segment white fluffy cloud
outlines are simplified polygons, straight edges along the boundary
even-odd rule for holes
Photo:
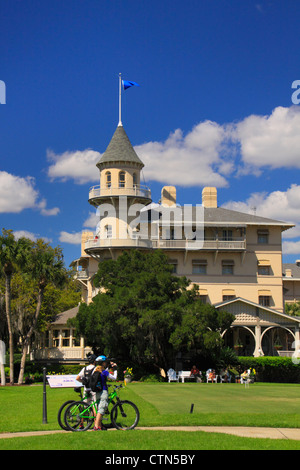
[[[79,245],[81,244],[81,240],[82,232],[70,233],[65,231],[61,231],[60,233],[59,240],[60,242],[65,243],[77,245]]]
[[[224,176],[231,172],[233,167],[233,162],[225,149],[227,140],[230,135],[225,127],[211,121],[207,121],[197,124],[185,137],[179,128],[171,134],[164,142],[150,142],[134,147],[137,153],[145,165],[144,172],[146,180],[154,180],[159,182],[184,186],[213,185],[219,187],[227,186],[227,182]]]
[[[146,180],[185,186],[213,185],[221,188],[228,184],[227,177],[235,173],[250,173],[259,174],[261,169],[267,166],[272,168],[289,167],[300,168],[300,107],[294,106],[287,108],[279,106],[269,115],[264,116],[256,115],[249,116],[237,123],[221,124],[208,120],[201,122],[185,135],[181,129],[174,130],[164,141],[147,142],[135,146],[135,150],[145,165],[144,172]],[[67,151],[61,154],[56,154],[48,149],[47,156],[51,163],[48,169],[48,174],[51,179],[59,179],[63,181],[71,178],[77,183],[97,182],[99,178],[99,173],[95,165],[101,157],[100,153],[90,149],[80,151]]]
[[[48,169],[48,175],[52,180],[56,179],[60,179],[62,182],[72,178],[77,184],[84,184],[88,182],[95,182],[99,180],[99,170],[97,169],[96,164],[101,157],[101,153],[88,149],[81,151],[67,151],[61,154],[56,154],[51,150],[47,150],[47,159],[51,162],[53,162]]]
[[[254,193],[245,201],[230,201],[222,206],[226,208],[239,211],[246,213],[256,213],[256,215],[265,217],[290,223],[296,226],[283,232],[283,254],[300,254],[300,241],[294,241],[289,239],[294,239],[300,236],[300,185],[293,184],[285,191],[275,191],[268,194],[266,193]]]
[[[27,238],[33,241],[35,241],[40,238],[41,239],[42,239],[46,242],[51,243],[52,239],[47,238],[49,237],[43,237],[35,234],[26,230],[20,230],[18,231],[14,231],[14,236],[16,240],[17,240],[23,237]]]
[[[9,173],[5,171],[0,171],[0,213],[19,213],[26,209],[39,209],[42,215],[55,215],[59,212],[59,208],[47,209],[46,206],[47,204],[45,199],[39,200],[39,193],[35,186],[35,180],[31,177],[20,177]]]
[[[291,223],[300,223],[300,185],[293,184],[285,191],[274,191],[270,193],[254,193],[245,201],[230,201],[222,206],[230,209],[253,214],[254,210],[257,215],[273,219],[280,220]]]
[[[248,166],[253,166],[259,168],[266,166],[273,168],[293,167],[300,168],[300,107],[294,106],[287,108],[279,106],[273,110],[272,114],[268,116],[251,115],[236,125],[232,135],[240,146],[242,161]]]

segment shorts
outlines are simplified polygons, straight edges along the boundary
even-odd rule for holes
[[[97,399],[100,398],[100,399],[98,407],[98,413],[102,414],[102,416],[105,412],[107,408],[108,404],[108,391],[106,390],[101,390],[103,391],[99,393],[99,396],[97,393]]]
[[[85,391],[85,394],[87,394],[87,396],[83,401],[89,404],[93,403],[96,399],[96,393],[91,391]]]

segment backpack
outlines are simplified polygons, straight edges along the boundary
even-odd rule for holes
[[[103,389],[103,385],[101,379],[101,375],[103,374],[99,371],[97,371],[90,375],[90,387],[93,392],[101,392]]]
[[[87,370],[86,366],[84,370],[84,375],[82,379],[82,384],[87,388],[91,388],[90,383],[92,372],[94,371],[95,367],[92,369]]]

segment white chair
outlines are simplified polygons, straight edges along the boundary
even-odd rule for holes
[[[216,374],[214,378],[209,377],[209,374],[206,374],[207,383],[209,382],[213,383],[213,382],[217,383],[218,376]]]
[[[250,379],[249,375],[247,375],[243,377],[241,375],[240,382],[241,384],[245,384],[245,389],[248,385],[248,388],[250,383]]]
[[[170,368],[167,372],[168,380],[168,382],[175,381],[177,381],[178,383],[179,378],[174,369]]]

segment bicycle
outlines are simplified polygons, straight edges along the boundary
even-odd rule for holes
[[[119,430],[131,430],[135,428],[139,422],[140,414],[137,406],[132,402],[128,400],[121,400],[118,394],[118,390],[122,388],[122,384],[118,385],[115,385],[113,390],[109,395],[108,407],[103,417],[102,423],[104,427],[108,427],[103,421],[110,419],[112,426]],[[97,413],[98,405],[100,400],[99,399],[90,404],[80,401],[71,403],[66,409],[64,416],[64,420],[67,428],[72,431],[85,431],[91,428]],[[111,411],[108,409],[112,405]]]
[[[65,411],[65,408],[72,403],[76,402],[76,400],[67,400],[67,401],[63,403],[59,409],[57,417],[60,427],[64,430],[68,430],[67,426],[63,423],[63,419]],[[78,393],[82,401],[88,397],[88,393],[85,393],[85,396],[83,397],[81,388],[74,388],[74,391]]]

